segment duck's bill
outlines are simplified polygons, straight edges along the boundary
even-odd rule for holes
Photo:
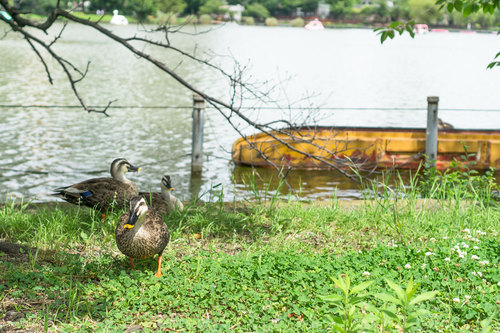
[[[129,170],[129,172],[138,172],[142,169],[139,167],[135,167],[137,166],[130,165]]]
[[[168,190],[172,191],[176,189],[172,187],[170,187],[169,186]]]
[[[129,214],[129,218],[127,222],[123,227],[127,229],[133,229],[138,219],[138,216],[136,212],[130,212]]]

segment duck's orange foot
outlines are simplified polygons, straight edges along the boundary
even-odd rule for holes
[[[162,256],[163,255],[159,254],[158,259],[158,265],[157,272],[155,274],[156,277],[158,278],[162,276],[161,271]]]

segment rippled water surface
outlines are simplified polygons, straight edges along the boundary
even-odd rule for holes
[[[63,74],[52,60],[47,63],[53,70],[54,84],[50,85],[42,65],[25,41],[10,34],[0,41],[0,105],[0,202],[8,195],[39,201],[53,200],[48,194],[56,187],[71,184],[91,177],[107,175],[110,162],[117,157],[125,157],[134,164],[143,166],[141,173],[130,176],[142,190],[159,190],[160,177],[167,172],[172,175],[178,195],[186,200],[207,192],[212,186],[221,184],[226,199],[248,197],[252,192],[244,185],[251,169],[232,166],[230,159],[230,147],[238,135],[216,110],[208,109],[206,115],[204,146],[206,157],[201,177],[192,178],[190,172],[191,128],[191,93],[151,65],[133,56],[123,47],[83,27],[70,25],[55,47],[64,57],[83,67],[90,60],[90,73],[78,86],[89,105],[105,105],[110,99],[120,106],[168,106],[168,108],[116,108],[109,111],[110,117],[86,113],[77,108],[4,107],[8,105],[76,105],[76,100]],[[279,27],[275,28],[236,26],[223,27],[199,36],[182,35],[172,36],[172,43],[190,50],[196,45],[198,55],[210,51],[218,60],[228,71],[233,58],[248,68],[246,73],[254,79],[279,83],[276,98],[286,102],[335,108],[368,108],[374,110],[316,110],[311,118],[323,125],[425,127],[426,96],[440,96],[440,109],[473,109],[467,112],[441,111],[440,117],[460,128],[500,128],[500,112],[485,112],[480,109],[500,109],[500,70],[485,70],[486,66],[500,49],[499,38],[493,34],[433,33],[411,39],[406,36],[380,46],[378,38],[371,30],[329,30],[313,32],[303,29]],[[307,198],[352,197],[360,196],[356,186],[333,172],[293,172],[289,182]],[[221,98],[226,98],[229,91],[225,81],[189,62],[181,62],[175,53],[148,48],[148,50],[201,89]],[[286,118],[295,120],[304,118],[305,112],[271,111],[253,112],[252,117],[270,119]],[[137,26],[110,27],[122,35],[142,33]],[[262,170],[256,179],[271,177],[271,172]],[[243,127],[243,133],[253,133],[251,129]],[[420,108],[409,112],[400,108]]]

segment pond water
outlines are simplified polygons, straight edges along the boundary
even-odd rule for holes
[[[208,192],[213,187],[224,190],[224,200],[252,197],[253,191],[246,185],[253,176],[258,183],[275,176],[271,170],[258,170],[254,175],[251,169],[232,165],[230,152],[232,144],[239,136],[216,109],[206,109],[204,148],[206,156],[201,176],[191,177],[190,166],[192,93],[148,63],[131,55],[125,48],[84,27],[70,24],[54,48],[66,58],[83,67],[90,60],[90,73],[77,85],[89,105],[105,105],[112,99],[119,108],[109,109],[110,117],[86,113],[77,108],[55,106],[72,106],[78,103],[55,61],[48,61],[55,83],[50,85],[42,65],[27,43],[10,33],[0,41],[0,202],[8,196],[38,201],[54,200],[49,194],[56,188],[92,177],[108,175],[109,164],[114,158],[125,157],[131,162],[143,167],[141,173],[130,176],[142,190],[158,191],[162,174],[171,174],[178,197],[188,200]],[[245,72],[248,78],[276,87],[273,99],[282,109],[250,111],[253,119],[285,119],[318,123],[322,125],[359,126],[425,127],[427,96],[440,96],[440,117],[460,128],[500,128],[500,112],[486,110],[500,110],[500,70],[486,70],[486,66],[500,49],[500,39],[494,34],[431,33],[411,39],[405,36],[381,45],[375,32],[365,29],[327,29],[323,31],[308,31],[300,28],[227,25],[199,35],[179,34],[171,36],[171,42],[181,48],[194,49],[205,58],[209,55],[229,72],[235,59],[242,66],[248,66]],[[290,183],[306,198],[353,198],[361,196],[356,184],[331,171],[310,172],[297,171],[291,174]],[[222,99],[227,98],[229,89],[226,81],[169,51],[147,48],[198,88]],[[142,27],[130,25],[126,27],[107,27],[123,35],[141,34]],[[309,111],[291,109],[285,106],[313,106]],[[238,123],[243,133],[255,133],[253,129]],[[7,107],[13,105],[36,105],[29,108]],[[60,27],[56,27],[49,32],[54,36]],[[255,102],[245,100],[244,106]],[[0,25],[2,35],[6,26]]]

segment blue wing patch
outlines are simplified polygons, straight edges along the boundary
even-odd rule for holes
[[[86,198],[93,195],[93,192],[89,191],[84,191],[86,192],[81,192],[80,194],[82,198]]]

